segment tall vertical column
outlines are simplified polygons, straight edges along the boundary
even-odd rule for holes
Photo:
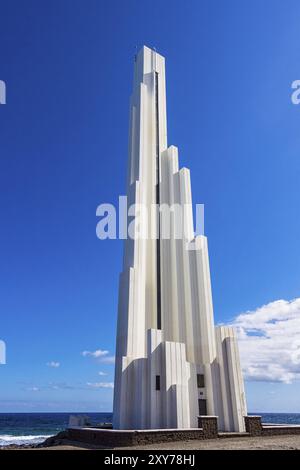
[[[140,239],[137,235],[138,227],[133,226],[132,231],[136,235],[134,239],[128,238],[125,242],[123,264],[123,271],[120,277],[118,313],[114,401],[114,421],[116,427],[126,426],[129,420],[121,410],[127,407],[124,397],[130,395],[145,401],[147,400],[148,390],[141,394],[135,387],[135,380],[128,380],[128,368],[136,369],[130,363],[139,359],[147,357],[147,330],[153,328],[161,328],[160,247],[159,227],[156,220],[152,220],[151,225],[148,229],[148,234],[153,233],[159,236]],[[165,62],[163,57],[147,47],[143,47],[135,58],[133,91],[130,102],[129,154],[127,184],[128,206],[137,206],[130,215],[135,216],[138,212],[137,205],[142,204],[150,214],[153,205],[159,203],[160,155],[167,145],[166,115],[165,74]]]

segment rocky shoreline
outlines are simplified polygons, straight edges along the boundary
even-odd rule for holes
[[[0,447],[0,451],[3,450],[16,450],[29,449],[27,450],[34,449],[40,449],[47,448],[55,446],[59,446],[64,444],[68,437],[67,433],[66,431],[62,431],[57,434],[53,436],[51,436],[41,443],[37,444],[11,444],[6,446]]]

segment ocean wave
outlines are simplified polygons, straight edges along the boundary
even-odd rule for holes
[[[14,444],[16,445],[31,444],[39,444],[52,435],[53,434],[47,435],[22,435],[18,436],[12,435],[0,435],[0,447],[1,447]]]

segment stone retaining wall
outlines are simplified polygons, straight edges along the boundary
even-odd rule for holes
[[[300,434],[300,426],[270,425],[262,425],[260,416],[245,416],[246,433],[218,433],[217,420],[217,416],[199,416],[198,421],[199,429],[169,429],[147,430],[112,430],[107,429],[91,428],[69,428],[66,432],[66,439],[76,441],[92,444],[105,447],[127,447],[145,444],[150,444],[162,442],[211,439],[228,437],[257,436],[268,436],[294,434]]]
[[[263,425],[261,421],[261,416],[245,416],[245,420],[246,430],[250,436],[267,436],[300,434],[300,426],[294,425],[271,425],[267,424]]]
[[[263,426],[263,431],[262,435],[265,436],[283,435],[300,434],[300,426]]]
[[[71,428],[67,431],[69,440],[77,441],[104,446],[113,447],[133,446],[137,445],[157,443],[160,442],[181,441],[195,439],[204,439],[205,437],[202,429],[167,430],[126,431],[106,430],[86,428],[81,429]]]

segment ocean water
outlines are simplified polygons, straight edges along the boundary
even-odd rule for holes
[[[47,438],[67,428],[70,414],[81,415],[79,414],[88,415],[92,424],[108,423],[112,422],[112,413],[75,413],[0,413],[0,447],[6,446],[12,444],[36,444],[42,442]],[[283,424],[300,424],[300,413],[253,413],[251,414],[262,415],[262,423]]]
[[[267,424],[286,424],[290,425],[295,424],[300,425],[300,413],[261,413],[257,412],[259,413],[249,413],[249,415],[254,414],[252,415],[257,415],[262,417],[262,423]]]
[[[11,444],[15,444],[19,445],[24,444],[35,444],[43,442],[47,438],[58,433],[66,428],[68,424],[70,415],[86,415],[89,417],[92,424],[108,423],[112,422],[112,413],[79,413],[76,412],[72,413],[0,413],[0,447],[6,446]]]

